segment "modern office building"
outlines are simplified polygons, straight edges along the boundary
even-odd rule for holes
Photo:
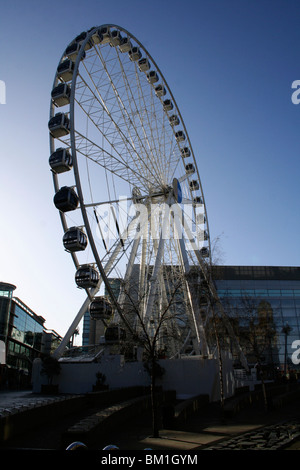
[[[300,339],[300,267],[252,266],[216,266],[214,270],[214,277],[217,290],[228,316],[232,319],[233,324],[238,322],[241,335],[241,343],[243,343],[243,331],[248,330],[248,339],[250,327],[255,324],[255,337],[253,341],[259,353],[261,362],[270,369],[286,372],[297,369],[297,364],[293,363],[292,358],[294,350],[293,345],[294,341]],[[258,356],[253,353],[253,345],[251,350],[249,340],[247,345],[244,341],[244,350],[249,363],[254,366]]]
[[[54,331],[45,328],[45,319],[34,312],[23,302],[17,297],[12,296],[16,286],[8,283],[0,282],[0,340],[5,352],[3,356],[5,363],[1,359],[0,370],[0,388],[6,386],[13,388],[28,386],[30,383],[32,364],[35,358],[50,354],[58,345],[62,338]]]
[[[9,320],[11,304],[13,293],[16,288],[16,286],[8,283],[0,282],[0,337],[2,341],[6,341],[8,334],[9,324]]]
[[[214,266],[213,271],[213,278],[225,311],[235,329],[237,338],[241,345],[250,366],[255,366],[259,360],[264,367],[269,370],[271,375],[276,371],[283,373],[297,369],[298,365],[293,363],[292,356],[294,352],[293,346],[294,340],[300,340],[300,267],[252,266]],[[95,322],[89,319],[87,314],[85,320],[84,332],[86,344],[98,343],[100,335],[104,335],[104,329],[101,321],[101,333]],[[256,352],[254,345],[250,343],[248,334],[248,343],[245,339],[245,332],[249,332],[251,321],[254,326]],[[120,280],[113,280],[112,282],[118,294],[120,287]],[[223,336],[230,342],[228,335]],[[235,366],[239,366],[238,359]],[[231,348],[234,356],[234,348]]]

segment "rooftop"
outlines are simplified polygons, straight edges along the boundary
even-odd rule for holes
[[[214,266],[213,268],[214,280],[221,280],[296,280],[296,281],[300,280],[300,267],[294,267],[286,266],[288,267],[278,266]]]

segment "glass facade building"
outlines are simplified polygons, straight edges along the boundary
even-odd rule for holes
[[[84,346],[88,346],[90,343],[90,320],[91,322],[90,316],[88,310],[84,315],[83,322],[82,341],[82,345]]]
[[[30,349],[31,350],[41,351],[42,347],[42,341],[45,319],[37,315],[33,312],[18,298],[12,298],[11,314],[13,318],[13,322],[10,325],[9,333],[11,358],[10,359],[14,362],[19,360],[18,357],[20,353],[28,357]],[[24,363],[25,357],[22,363],[22,368],[26,367]]]
[[[14,289],[15,290],[16,286],[8,283],[0,282],[0,340],[6,342],[8,332],[11,302],[12,298]]]
[[[237,334],[237,338],[250,366],[254,366],[257,362],[257,357],[251,349],[250,345],[245,343],[242,337],[249,328],[250,320],[256,324],[256,342],[260,349],[260,359],[263,364],[268,366],[270,370],[283,373],[289,370],[300,369],[300,365],[293,363],[292,358],[295,351],[294,341],[300,341],[300,267],[252,266],[214,266],[212,274],[219,297],[230,320]],[[100,336],[104,334],[104,329],[101,321],[96,329],[96,321],[90,320],[88,312],[85,316],[83,334],[83,345],[99,343]],[[111,279],[111,284],[117,297],[120,290],[120,279]],[[232,350],[236,366],[240,365],[232,342]],[[223,331],[226,341],[231,342],[227,334]],[[137,275],[135,270],[133,275]]]
[[[58,346],[61,338],[56,332],[47,330],[44,325],[45,319],[35,313],[23,302],[18,298],[13,296],[13,292],[16,287],[7,283],[0,283],[0,340],[5,346],[5,363],[0,364],[0,388],[6,387],[13,388],[22,388],[30,386],[32,364],[35,358],[50,354],[51,351]]]
[[[261,357],[265,363],[272,364],[278,371],[297,369],[297,365],[291,360],[295,350],[293,344],[295,340],[300,340],[300,267],[246,266],[216,266],[214,270],[214,278],[219,296],[229,317],[239,322],[239,327],[248,328],[251,311],[256,313],[256,322],[261,321],[262,329],[272,331],[269,347],[265,347]],[[247,350],[249,362],[255,360]],[[263,317],[267,319],[267,323],[262,321]],[[261,336],[262,331],[256,335]]]

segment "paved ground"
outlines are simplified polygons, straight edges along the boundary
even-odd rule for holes
[[[189,419],[187,423],[174,430],[164,429],[160,430],[160,437],[155,439],[151,437],[151,427],[143,425],[143,417],[127,426],[126,432],[116,432],[112,435],[108,436],[108,443],[116,444],[122,449],[133,449],[138,450],[150,447],[154,450],[166,450],[189,451],[206,449],[210,448],[223,441],[227,441],[236,436],[247,433],[259,432],[262,427],[280,424],[286,421],[291,421],[300,416],[300,404],[293,403],[283,409],[266,413],[262,408],[252,408],[242,411],[236,416],[223,422],[220,416],[220,411],[217,405],[212,404]],[[293,448],[297,448],[297,444],[294,444]]]
[[[112,432],[108,433],[102,441],[97,443],[98,450],[109,444],[115,444],[122,450],[141,450],[147,448],[155,450],[174,450],[180,452],[206,449],[214,446],[223,441],[248,432],[260,432],[261,427],[278,424],[300,418],[300,403],[295,402],[281,409],[267,412],[258,407],[242,410],[238,415],[224,422],[220,418],[220,410],[216,404],[211,404],[188,420],[188,422],[175,429],[161,429],[159,438],[152,439],[151,418],[149,414],[135,417],[122,428],[116,429]],[[36,430],[14,438],[5,443],[0,447],[11,449],[21,448],[34,449],[50,449],[55,450],[59,449],[60,433],[71,425],[74,418],[67,417],[52,425],[46,425]],[[0,392],[0,413],[15,408],[22,407],[29,403],[42,401],[46,403],[55,398],[48,396],[35,395],[30,392]],[[300,449],[298,442],[293,442],[291,437],[291,445],[287,447],[296,450]]]

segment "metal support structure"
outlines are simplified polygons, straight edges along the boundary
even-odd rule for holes
[[[249,368],[248,363],[240,345],[233,330],[232,326],[226,314],[223,306],[220,300],[215,286],[212,280],[211,275],[211,267],[208,269],[195,242],[194,238],[187,224],[185,228],[187,236],[193,248],[193,250],[198,260],[202,274],[207,284],[209,291],[211,301],[214,302],[225,325],[227,329],[229,335],[236,347],[238,351],[240,359],[243,365],[248,372]]]
[[[126,30],[116,25],[107,24],[88,30],[82,41],[77,38],[68,45],[78,47],[75,56],[71,54],[73,73],[66,80],[70,86],[70,100],[68,104],[69,136],[60,138],[63,146],[71,150],[76,191],[80,204],[80,212],[89,242],[91,263],[97,265],[101,277],[96,289],[87,291],[87,297],[71,325],[60,346],[54,354],[59,358],[93,297],[104,283],[114,309],[114,321],[123,322],[129,331],[134,333],[124,310],[125,293],[123,289],[117,299],[108,278],[113,269],[123,268],[121,259],[124,253],[130,255],[124,278],[124,288],[131,280],[135,259],[139,257],[138,250],[141,245],[138,302],[142,304],[141,313],[142,321],[149,327],[152,314],[155,310],[157,300],[157,313],[164,311],[171,289],[165,282],[166,271],[171,271],[170,283],[181,281],[191,314],[189,318],[193,337],[195,351],[206,354],[207,348],[201,314],[193,287],[188,277],[190,267],[185,244],[183,239],[167,241],[163,238],[169,227],[169,210],[158,228],[162,231],[155,241],[149,239],[152,228],[140,245],[140,235],[132,243],[127,240],[128,226],[125,235],[119,233],[119,226],[113,206],[111,208],[119,238],[112,250],[105,244],[106,255],[102,256],[103,245],[97,243],[94,221],[88,210],[106,204],[117,204],[116,191],[119,181],[126,188],[123,194],[136,192],[137,196],[128,198],[141,202],[148,207],[158,201],[157,208],[165,204],[170,208],[171,201],[179,195],[182,203],[188,200],[195,216],[195,201],[204,199],[196,162],[186,128],[174,97],[161,71],[154,60],[140,42]],[[140,65],[139,57],[132,57],[132,44],[129,49],[123,49],[110,33],[115,32],[126,37],[152,66],[159,81],[160,89],[151,81]],[[80,254],[71,253],[75,266],[79,265]],[[68,47],[61,58],[60,65],[69,57]],[[64,230],[68,229],[65,215],[60,213]],[[54,85],[66,79],[56,74]],[[55,192],[59,189],[57,175],[54,175]],[[194,180],[190,182],[189,168],[193,168]],[[55,147],[54,138],[50,137],[51,153]],[[105,38],[98,34],[102,28],[106,28]],[[152,205],[148,218],[156,212]],[[177,133],[175,128],[180,122],[181,129]],[[54,106],[52,102],[50,116],[54,114]],[[178,195],[174,186],[174,180],[177,184]],[[149,282],[148,276],[152,268],[152,275]],[[174,329],[170,319],[170,330]],[[168,92],[167,100],[163,97]]]
[[[70,326],[62,341],[58,347],[53,353],[53,357],[57,358],[61,357],[66,348],[69,343],[70,339],[82,318],[87,311],[92,298],[96,295],[100,288],[102,283],[102,277],[100,280],[96,288],[91,291],[84,302]],[[108,277],[110,271],[112,268],[115,260],[122,247],[122,243],[120,238],[115,249],[108,260],[104,268],[104,269]],[[123,237],[132,231],[136,224],[136,218],[134,218],[129,224],[122,234]]]

